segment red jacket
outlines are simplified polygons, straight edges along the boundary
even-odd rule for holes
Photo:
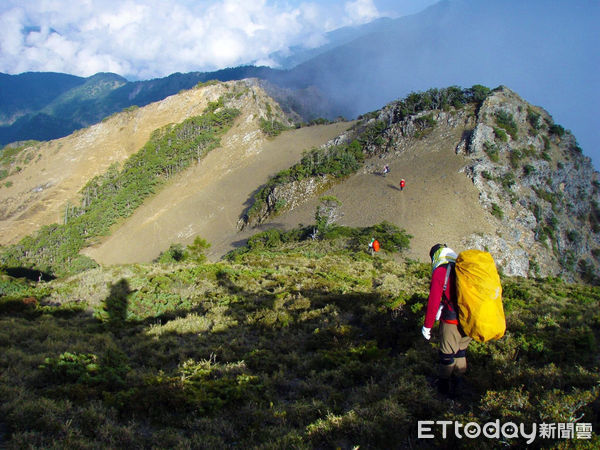
[[[449,279],[445,294],[442,299],[442,292],[446,274],[446,271],[449,266],[448,264],[444,264],[435,269],[432,276],[426,314],[424,324],[425,327],[432,328],[435,323],[435,318],[441,302],[443,303],[444,307],[441,318],[441,320],[447,323],[458,324],[456,309],[456,289],[455,278],[452,273]]]

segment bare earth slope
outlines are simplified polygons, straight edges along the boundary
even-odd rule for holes
[[[465,240],[474,233],[494,233],[495,229],[489,215],[481,206],[478,199],[479,191],[460,169],[466,164],[464,157],[457,155],[455,149],[465,128],[450,128],[440,125],[428,136],[409,145],[404,151],[392,153],[387,159],[375,158],[367,162],[364,169],[341,184],[335,186],[322,194],[336,196],[341,202],[339,224],[351,226],[369,226],[386,220],[406,230],[413,237],[408,257],[426,262],[430,247],[437,242],[446,243],[458,251],[464,250]],[[300,223],[307,224],[314,223],[314,216],[319,200],[315,198],[273,220],[281,227],[290,228]],[[389,164],[390,172],[385,178],[379,174],[385,164]],[[398,185],[401,179],[406,179],[406,186],[402,192]]]
[[[149,262],[173,243],[190,244],[197,234],[211,243],[209,259],[217,260],[260,229],[274,227],[288,229],[313,222],[318,198],[309,199],[293,210],[278,216],[258,229],[250,229],[241,233],[237,231],[238,220],[246,207],[249,196],[279,170],[289,167],[300,159],[302,151],[325,143],[344,131],[350,124],[344,123],[288,131],[272,140],[252,140],[252,129],[243,127],[248,121],[242,120],[222,140],[223,146],[213,151],[199,164],[191,168],[142,206],[106,240],[94,248],[88,248],[84,253],[103,264]],[[435,242],[444,242],[459,251],[463,249],[465,239],[475,233],[493,233],[495,229],[478,200],[479,191],[460,169],[465,166],[465,159],[454,152],[464,129],[441,126],[426,137],[415,141],[401,152],[390,153],[388,159],[376,158],[367,162],[363,170],[322,194],[334,195],[342,202],[340,224],[351,226],[368,226],[387,220],[406,230],[413,237],[408,257],[426,261],[429,249]],[[380,176],[379,171],[387,162],[392,172],[386,177]],[[400,192],[399,182],[402,177],[406,180],[406,188]]]
[[[83,251],[101,264],[150,262],[173,243],[189,244],[198,235],[212,244],[208,257],[215,261],[246,240],[257,228],[238,232],[238,221],[248,206],[251,195],[273,175],[299,161],[303,152],[322,145],[346,131],[352,125],[346,122],[287,131],[273,139],[267,139],[258,127],[258,118],[265,116],[265,108],[277,110],[275,103],[255,84],[249,82],[243,86],[225,83],[190,90],[140,109],[119,114],[99,124],[60,140],[42,144],[37,158],[18,174],[9,177],[13,185],[0,191],[0,227],[2,244],[15,242],[44,225],[60,221],[67,202],[78,204],[80,190],[91,178],[104,172],[112,163],[124,161],[147,141],[152,131],[169,123],[180,122],[188,117],[201,114],[209,103],[232,91],[244,94],[231,96],[242,114],[221,141],[222,146],[212,151],[201,161],[175,177],[161,190],[150,198],[127,219],[113,227],[112,234]],[[342,202],[340,224],[352,226],[368,226],[386,220],[400,226],[413,236],[409,257],[425,261],[429,247],[436,242],[445,242],[459,251],[473,233],[496,233],[490,217],[477,200],[479,192],[467,176],[459,171],[467,162],[455,150],[467,126],[450,126],[440,122],[428,136],[406,142],[382,158],[376,158],[367,162],[362,170],[323,194],[334,195]],[[289,228],[313,223],[318,198],[312,198],[258,228],[272,227]],[[386,162],[392,170],[386,178],[378,174]],[[398,186],[401,177],[408,183],[402,193]]]
[[[222,146],[212,151],[199,163],[182,174],[172,183],[146,202],[120,227],[107,239],[99,245],[85,250],[86,254],[102,264],[148,262],[155,258],[172,243],[190,244],[197,234],[213,245],[209,255],[214,260],[234,248],[234,244],[245,236],[237,232],[237,222],[246,208],[249,196],[273,175],[299,161],[303,151],[324,144],[346,130],[351,125],[343,123],[305,128],[285,132],[273,140],[266,140],[251,121],[242,118],[222,139]]]

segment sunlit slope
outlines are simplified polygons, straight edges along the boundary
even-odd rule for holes
[[[148,140],[153,131],[170,123],[178,123],[189,117],[202,114],[209,102],[216,101],[227,89],[227,84],[216,84],[186,91],[142,108],[134,108],[115,115],[98,124],[61,139],[40,144],[24,152],[30,154],[30,161],[22,167],[21,171],[3,180],[5,184],[0,191],[0,244],[14,243],[45,225],[62,222],[64,210],[68,203],[79,205],[79,191],[90,179],[105,172],[111,164],[120,163],[139,150]]]
[[[257,140],[250,120],[238,119],[237,123],[222,140],[222,147],[210,153],[201,163],[189,169],[158,194],[149,200],[132,216],[99,245],[85,250],[85,254],[103,264],[149,262],[174,243],[190,244],[197,235],[212,243],[208,258],[217,260],[256,231],[272,227],[288,229],[313,223],[320,195],[307,199],[292,210],[274,217],[257,229],[247,229],[240,234],[237,222],[247,207],[249,197],[273,175],[298,161],[303,151],[322,144],[344,132],[350,124],[342,123],[288,131],[272,140]],[[446,242],[460,252],[468,236],[478,233],[495,233],[489,213],[484,210],[478,200],[479,191],[461,171],[465,164],[465,158],[456,154],[455,149],[468,125],[455,127],[439,124],[430,134],[420,139],[411,140],[398,151],[367,160],[363,169],[321,194],[336,196],[341,202],[338,224],[353,226],[369,226],[385,220],[404,228],[413,238],[407,256],[425,261],[429,249],[435,242]],[[384,164],[390,165],[391,173],[386,177],[379,175]],[[403,177],[406,181],[406,188],[400,192],[399,183]]]
[[[201,162],[181,174],[157,194],[148,200],[128,219],[112,232],[110,237],[94,247],[86,249],[84,253],[102,264],[148,262],[155,258],[172,243],[190,244],[197,234],[212,244],[209,256],[217,258],[234,247],[237,242],[249,233],[238,234],[238,220],[245,210],[251,194],[267,181],[269,177],[297,162],[304,151],[322,145],[345,131],[351,124],[344,122],[323,126],[316,126],[287,131],[273,139],[266,139],[253,120],[253,108],[241,108],[242,114],[233,127],[221,140],[222,145],[208,154]]]
[[[466,239],[474,233],[495,233],[495,228],[490,219],[490,214],[484,210],[478,200],[479,192],[470,180],[461,170],[466,164],[464,157],[456,154],[455,150],[467,126],[450,127],[440,123],[429,135],[418,140],[411,140],[407,146],[390,153],[383,158],[378,157],[368,160],[363,168],[343,182],[332,187],[322,194],[336,196],[341,202],[339,224],[350,226],[368,226],[385,220],[404,228],[413,238],[407,256],[423,261],[427,261],[429,249],[437,242],[446,243],[460,252]],[[293,210],[278,217],[273,220],[287,227],[293,227],[300,223],[306,224],[314,223],[314,214],[319,202],[318,198],[314,198]],[[390,172],[385,178],[380,173],[386,163],[390,166]],[[401,192],[399,185],[401,179],[405,179],[407,187]]]

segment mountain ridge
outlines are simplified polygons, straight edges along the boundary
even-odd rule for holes
[[[38,169],[45,155],[56,154],[70,141],[75,153],[66,160],[58,160],[56,169],[65,174],[65,167],[88,159],[99,175],[115,161],[124,161],[142,145],[130,143],[125,154],[119,141],[103,146],[106,161],[98,165],[93,152],[84,157],[82,145],[98,144],[99,129],[106,128],[103,135],[127,135],[142,125],[149,111],[155,111],[165,123],[168,103],[180,110],[179,121],[190,115],[194,102],[196,110],[219,104],[227,91],[231,104],[240,106],[241,115],[218,149],[210,153],[214,167],[189,170],[174,177],[169,189],[155,195],[157,206],[146,205],[111,229],[112,235],[83,252],[105,263],[150,262],[171,243],[190,244],[195,236],[209,237],[214,246],[209,257],[219,259],[257,231],[275,227],[292,228],[312,223],[320,195],[334,195],[342,200],[340,225],[367,226],[385,220],[404,228],[415,237],[409,256],[422,261],[433,241],[444,240],[458,249],[472,247],[491,249],[507,275],[530,276],[560,275],[570,280],[581,276],[595,283],[600,253],[600,200],[598,176],[572,136],[539,107],[531,106],[504,86],[491,91],[479,85],[465,91],[456,87],[413,94],[361,118],[341,135],[317,138],[318,126],[285,131],[270,143],[261,127],[260,120],[287,122],[284,112],[261,88],[258,80],[243,82],[215,83],[183,92],[158,103],[116,115],[110,120],[53,143],[35,145],[22,156],[30,165],[7,178],[12,185],[1,189],[4,243],[15,242],[34,230],[61,217],[69,203],[76,205],[81,201],[79,191],[92,175],[80,176],[77,186],[49,180],[49,172]],[[289,173],[302,173],[284,166],[314,154],[321,160],[328,152],[343,162],[343,152],[358,145],[365,160],[338,179],[322,174],[278,186],[267,201],[272,208],[258,230],[250,228],[239,234],[239,219],[250,211],[262,186],[269,186],[268,176],[285,180]],[[244,184],[232,169],[250,155],[255,157],[269,146],[287,155],[278,169],[271,160],[244,174]],[[388,178],[378,176],[384,161],[394,170]],[[407,178],[408,185],[404,193],[397,190],[398,177]],[[188,197],[198,203],[177,209],[179,200]],[[215,190],[218,180],[231,172],[230,180]],[[234,95],[235,89],[251,90],[251,97],[241,91]],[[340,122],[336,133],[351,125]],[[162,226],[157,220],[161,216],[168,219]],[[147,137],[155,126],[145,127]],[[201,183],[189,190],[196,179]],[[126,245],[139,239],[139,245]],[[315,149],[305,146],[314,141]],[[171,223],[177,225],[166,232]]]
[[[223,81],[253,77],[261,79],[275,87],[269,91],[283,107],[295,110],[305,122],[320,117],[331,119],[341,116],[350,119],[382,107],[389,102],[415,91],[452,85],[469,86],[478,83],[490,86],[508,85],[533,104],[542,104],[552,111],[558,122],[573,130],[579,138],[584,150],[595,158],[596,148],[593,100],[597,98],[597,61],[580,50],[596,38],[594,20],[600,11],[595,2],[586,2],[573,8],[561,3],[502,1],[479,2],[470,0],[442,1],[417,14],[384,21],[371,32],[367,23],[363,31],[357,31],[357,39],[345,39],[333,48],[316,48],[318,55],[294,67],[282,71],[265,67],[243,66],[211,72],[176,73],[160,79],[131,82],[94,103],[89,114],[109,115],[134,105],[142,106],[211,79]],[[35,124],[29,124],[25,117],[18,127],[0,127],[0,144],[34,138],[43,139],[60,137],[57,133],[45,137],[31,132],[42,130],[47,133],[56,127],[63,135],[81,126],[71,120],[34,115]],[[54,122],[53,127],[44,127],[45,120]],[[303,110],[293,107],[304,103]],[[548,30],[562,30],[556,34]]]

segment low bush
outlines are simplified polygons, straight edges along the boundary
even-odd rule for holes
[[[503,129],[510,135],[513,140],[516,140],[518,136],[518,126],[513,117],[512,114],[502,110],[498,110],[495,115],[496,124]]]

